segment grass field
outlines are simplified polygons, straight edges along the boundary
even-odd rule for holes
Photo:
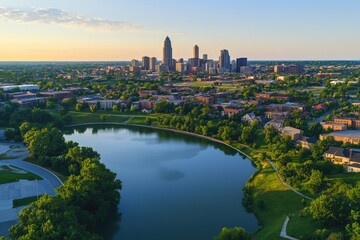
[[[130,118],[129,116],[116,114],[98,113],[77,112],[69,112],[68,114],[72,116],[73,119],[72,124],[77,124],[93,122],[105,122],[103,121],[110,122],[116,122],[123,123],[129,120]],[[105,115],[107,119],[103,120],[100,117],[101,115]]]
[[[40,196],[33,196],[31,197],[30,197],[18,199],[13,200],[13,208],[29,205],[31,203],[36,201]]]
[[[38,180],[42,180],[42,178],[32,173],[26,171],[22,169],[11,166],[4,166],[0,167],[0,184],[15,182],[21,180],[33,180],[37,179]]]
[[[279,236],[283,223],[287,215],[295,214],[302,210],[304,207],[302,203],[302,198],[287,188],[280,182],[276,173],[268,164],[264,164],[264,168],[247,184],[255,189],[253,197],[255,202],[255,212],[258,219],[263,227],[255,234],[253,239],[281,239]],[[259,207],[259,202],[262,202],[266,205],[261,209]]]

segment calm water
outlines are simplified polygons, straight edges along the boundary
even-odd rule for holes
[[[170,132],[139,128],[103,127],[90,127],[78,129],[65,136],[66,139],[76,141],[82,146],[88,146],[93,148],[101,154],[102,161],[109,168],[116,173],[123,183],[120,207],[121,218],[114,221],[115,225],[108,223],[102,234],[108,239],[137,240],[182,240],[186,239],[209,240],[219,233],[224,226],[228,227],[241,226],[250,232],[256,231],[258,224],[254,215],[246,212],[242,204],[243,193],[242,188],[248,179],[255,171],[249,160],[243,158],[235,151],[222,145],[198,138]]]

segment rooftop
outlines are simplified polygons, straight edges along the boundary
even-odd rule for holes
[[[345,137],[355,139],[360,139],[360,130],[350,130],[348,131],[342,131],[334,132],[326,134],[321,134],[324,136],[334,136]]]

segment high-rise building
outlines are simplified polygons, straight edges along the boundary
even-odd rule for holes
[[[246,67],[248,63],[247,62],[247,58],[237,58],[236,61],[236,72],[240,73],[241,71],[241,67]]]
[[[199,47],[196,45],[195,45],[193,50],[194,56],[195,59],[199,59]]]
[[[230,58],[229,51],[225,49],[223,49],[222,51],[221,49],[221,54],[219,58],[219,68],[225,70],[230,70]]]
[[[131,63],[131,67],[135,67],[139,65],[139,61],[135,59],[132,59]]]
[[[208,60],[208,55],[207,54],[203,54],[203,60],[206,61]]]
[[[151,70],[150,69],[150,58],[148,56],[144,56],[142,59],[142,68],[147,71]]]
[[[154,72],[156,71],[156,67],[157,61],[156,57],[152,57],[150,61],[150,69],[153,73]]]
[[[170,37],[166,37],[165,42],[164,40],[163,55],[163,64],[167,66],[168,66],[169,70],[171,70],[173,69],[172,60],[172,49],[171,42],[169,38]]]

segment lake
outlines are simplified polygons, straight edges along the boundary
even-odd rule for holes
[[[141,240],[182,240],[186,239],[209,240],[221,232],[222,227],[232,227],[239,226],[243,227],[249,232],[255,232],[258,228],[258,223],[254,215],[246,211],[242,203],[243,195],[242,189],[249,178],[256,170],[249,160],[243,157],[236,151],[224,145],[196,137],[168,131],[134,127],[106,126],[90,126],[70,130],[65,136],[66,140],[73,140],[83,146],[91,147],[100,153],[102,162],[117,175],[123,184],[119,209],[120,217],[105,224],[101,232],[106,239]]]

